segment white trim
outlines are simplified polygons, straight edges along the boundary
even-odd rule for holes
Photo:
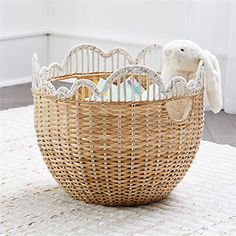
[[[31,33],[27,33],[12,35],[0,36],[0,42],[14,40],[18,40],[27,38],[40,37],[45,36],[49,36],[49,33],[47,32],[29,32]]]
[[[47,31],[46,31],[41,31],[43,32],[34,32],[12,35],[0,36],[0,43],[4,41],[16,40],[25,39],[23,38],[41,37],[43,36],[48,37],[52,36],[54,37],[58,37],[76,39],[88,39],[93,40],[110,42],[114,43],[127,44],[143,47],[144,45],[148,45],[157,43],[157,42],[138,41],[126,40],[125,41],[121,39],[115,39],[111,37],[109,38],[105,38],[99,37],[92,35],[80,34],[76,34],[68,32]],[[214,52],[217,56],[223,58],[227,58],[227,54],[226,53],[218,52]],[[165,44],[168,41],[158,41],[158,43]]]
[[[103,41],[115,43],[122,44],[128,44],[142,47],[145,45],[147,45],[156,43],[158,42],[152,42],[137,41],[127,40],[115,38],[109,37],[104,38],[102,37],[98,37],[93,35],[81,34],[77,34],[69,32],[63,32],[49,31],[48,34],[49,36],[66,38],[77,39],[83,39],[87,40],[88,39],[90,40]],[[159,41],[158,43],[160,43]]]
[[[47,31],[43,31],[41,32],[31,32],[19,34],[12,35],[8,35],[0,36],[0,42],[3,41],[14,40],[26,38],[42,36],[47,36],[59,37],[77,39],[87,39],[101,41],[113,42],[123,44],[128,44],[140,46],[142,47],[147,44],[150,44],[151,42],[138,41],[126,40],[109,37],[109,38],[98,37],[93,35],[81,34],[76,34],[71,32],[67,32]]]
[[[4,81],[0,81],[0,88],[5,87],[16,85],[27,83],[31,82],[32,80],[31,76],[27,76],[29,77],[23,77],[15,79],[11,79]]]

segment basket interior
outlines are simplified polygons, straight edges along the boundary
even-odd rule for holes
[[[159,45],[152,45],[142,50],[135,59],[131,55],[128,51],[118,48],[114,49],[107,53],[96,47],[91,45],[80,45],[69,51],[62,64],[54,63],[47,67],[40,68],[36,55],[33,59],[33,84],[32,89],[36,90],[48,95],[55,96],[60,99],[67,99],[84,101],[117,102],[160,100],[175,97],[179,97],[193,94],[201,90],[202,86],[201,71],[203,65],[200,61],[196,79],[192,81],[186,81],[184,77],[178,76],[174,78],[167,84],[163,82],[160,74],[161,64],[162,47]]]

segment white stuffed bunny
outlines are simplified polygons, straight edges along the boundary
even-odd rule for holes
[[[181,76],[188,80],[196,78],[196,74],[200,60],[204,60],[204,77],[206,90],[209,102],[210,109],[215,113],[219,112],[222,107],[222,101],[221,78],[220,71],[218,62],[215,56],[211,53],[209,51],[203,50],[196,44],[190,41],[186,40],[176,40],[167,44],[163,49],[163,58],[162,75],[163,81],[166,85],[174,76]]]

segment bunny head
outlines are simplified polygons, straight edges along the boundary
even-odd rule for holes
[[[197,71],[198,66],[200,59],[200,54],[201,50],[199,46],[196,44],[190,41],[186,40],[176,40],[169,43],[164,47],[163,52],[163,64],[165,64],[169,66],[173,69],[178,71],[195,72]]]
[[[162,75],[164,82],[168,82],[175,76],[183,76],[186,80],[195,79],[199,64],[200,60],[204,60],[204,70],[205,86],[208,97],[210,107],[212,111],[216,113],[220,111],[222,107],[222,102],[221,79],[219,65],[217,60],[215,56],[211,53],[205,50],[201,49],[198,45],[193,42],[186,40],[175,40],[165,45],[163,49],[163,53],[162,57],[163,63]]]

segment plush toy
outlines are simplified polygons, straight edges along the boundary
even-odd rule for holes
[[[196,44],[190,41],[186,40],[176,40],[167,44],[163,49],[163,58],[162,75],[163,81],[166,85],[174,76],[180,76],[184,77],[187,81],[191,79],[195,79],[198,67],[200,60],[204,60],[204,76],[205,86],[209,103],[210,109],[215,113],[219,112],[222,107],[221,75],[218,62],[216,58],[213,54],[208,51],[202,49]],[[187,100],[183,100],[182,105],[186,103]],[[181,117],[180,113],[177,117]],[[175,109],[176,111],[179,109]]]

